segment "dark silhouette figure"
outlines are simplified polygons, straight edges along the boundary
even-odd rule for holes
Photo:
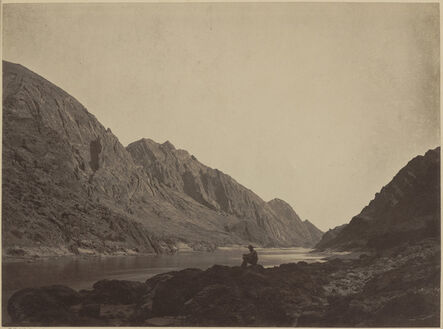
[[[243,262],[241,266],[244,267],[246,267],[248,263],[252,265],[256,265],[258,261],[258,257],[257,253],[252,245],[247,246],[249,250],[249,254],[243,254]]]

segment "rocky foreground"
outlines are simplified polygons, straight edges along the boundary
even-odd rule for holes
[[[142,282],[113,280],[102,280],[95,283],[92,290],[76,291],[66,286],[54,286],[24,289],[15,293],[9,300],[8,309],[12,322],[6,325],[34,326],[61,326],[247,326],[376,326],[423,327],[440,326],[440,243],[438,239],[426,239],[415,245],[402,245],[380,254],[364,255],[356,260],[333,259],[324,263],[308,264],[304,262],[285,264],[272,268],[264,268],[259,265],[245,269],[216,265],[206,270],[190,269],[160,274]]]

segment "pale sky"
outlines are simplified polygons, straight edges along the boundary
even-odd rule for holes
[[[186,149],[206,165],[222,170],[266,200],[278,197],[290,203],[302,219],[308,219],[323,230],[349,222],[411,158],[439,145],[440,141],[439,14],[438,4],[341,3],[147,4],[7,4],[3,6],[3,58],[25,66],[59,86],[77,99],[126,145],[143,137],[162,142],[169,140],[178,148]]]

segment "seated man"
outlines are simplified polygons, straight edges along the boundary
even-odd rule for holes
[[[246,267],[248,263],[252,265],[256,265],[258,261],[258,257],[257,253],[252,245],[249,245],[248,248],[250,252],[248,253],[250,254],[244,254],[243,257],[243,262],[241,266],[244,267]]]

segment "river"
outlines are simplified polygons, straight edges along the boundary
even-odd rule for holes
[[[65,285],[77,290],[82,289],[91,289],[94,282],[103,279],[114,279],[144,281],[148,278],[160,273],[188,268],[196,268],[205,269],[217,264],[221,265],[236,266],[241,264],[242,254],[249,252],[244,248],[227,248],[220,248],[213,252],[201,252],[185,251],[172,255],[111,256],[93,257],[62,257],[50,259],[38,259],[34,261],[8,261],[2,263],[2,279],[3,319],[9,318],[5,312],[8,299],[16,291],[24,288],[58,284]],[[257,248],[259,263],[265,267],[270,267],[282,264],[301,261],[312,262],[320,261],[327,255],[320,253],[313,253],[311,249],[301,248]]]

